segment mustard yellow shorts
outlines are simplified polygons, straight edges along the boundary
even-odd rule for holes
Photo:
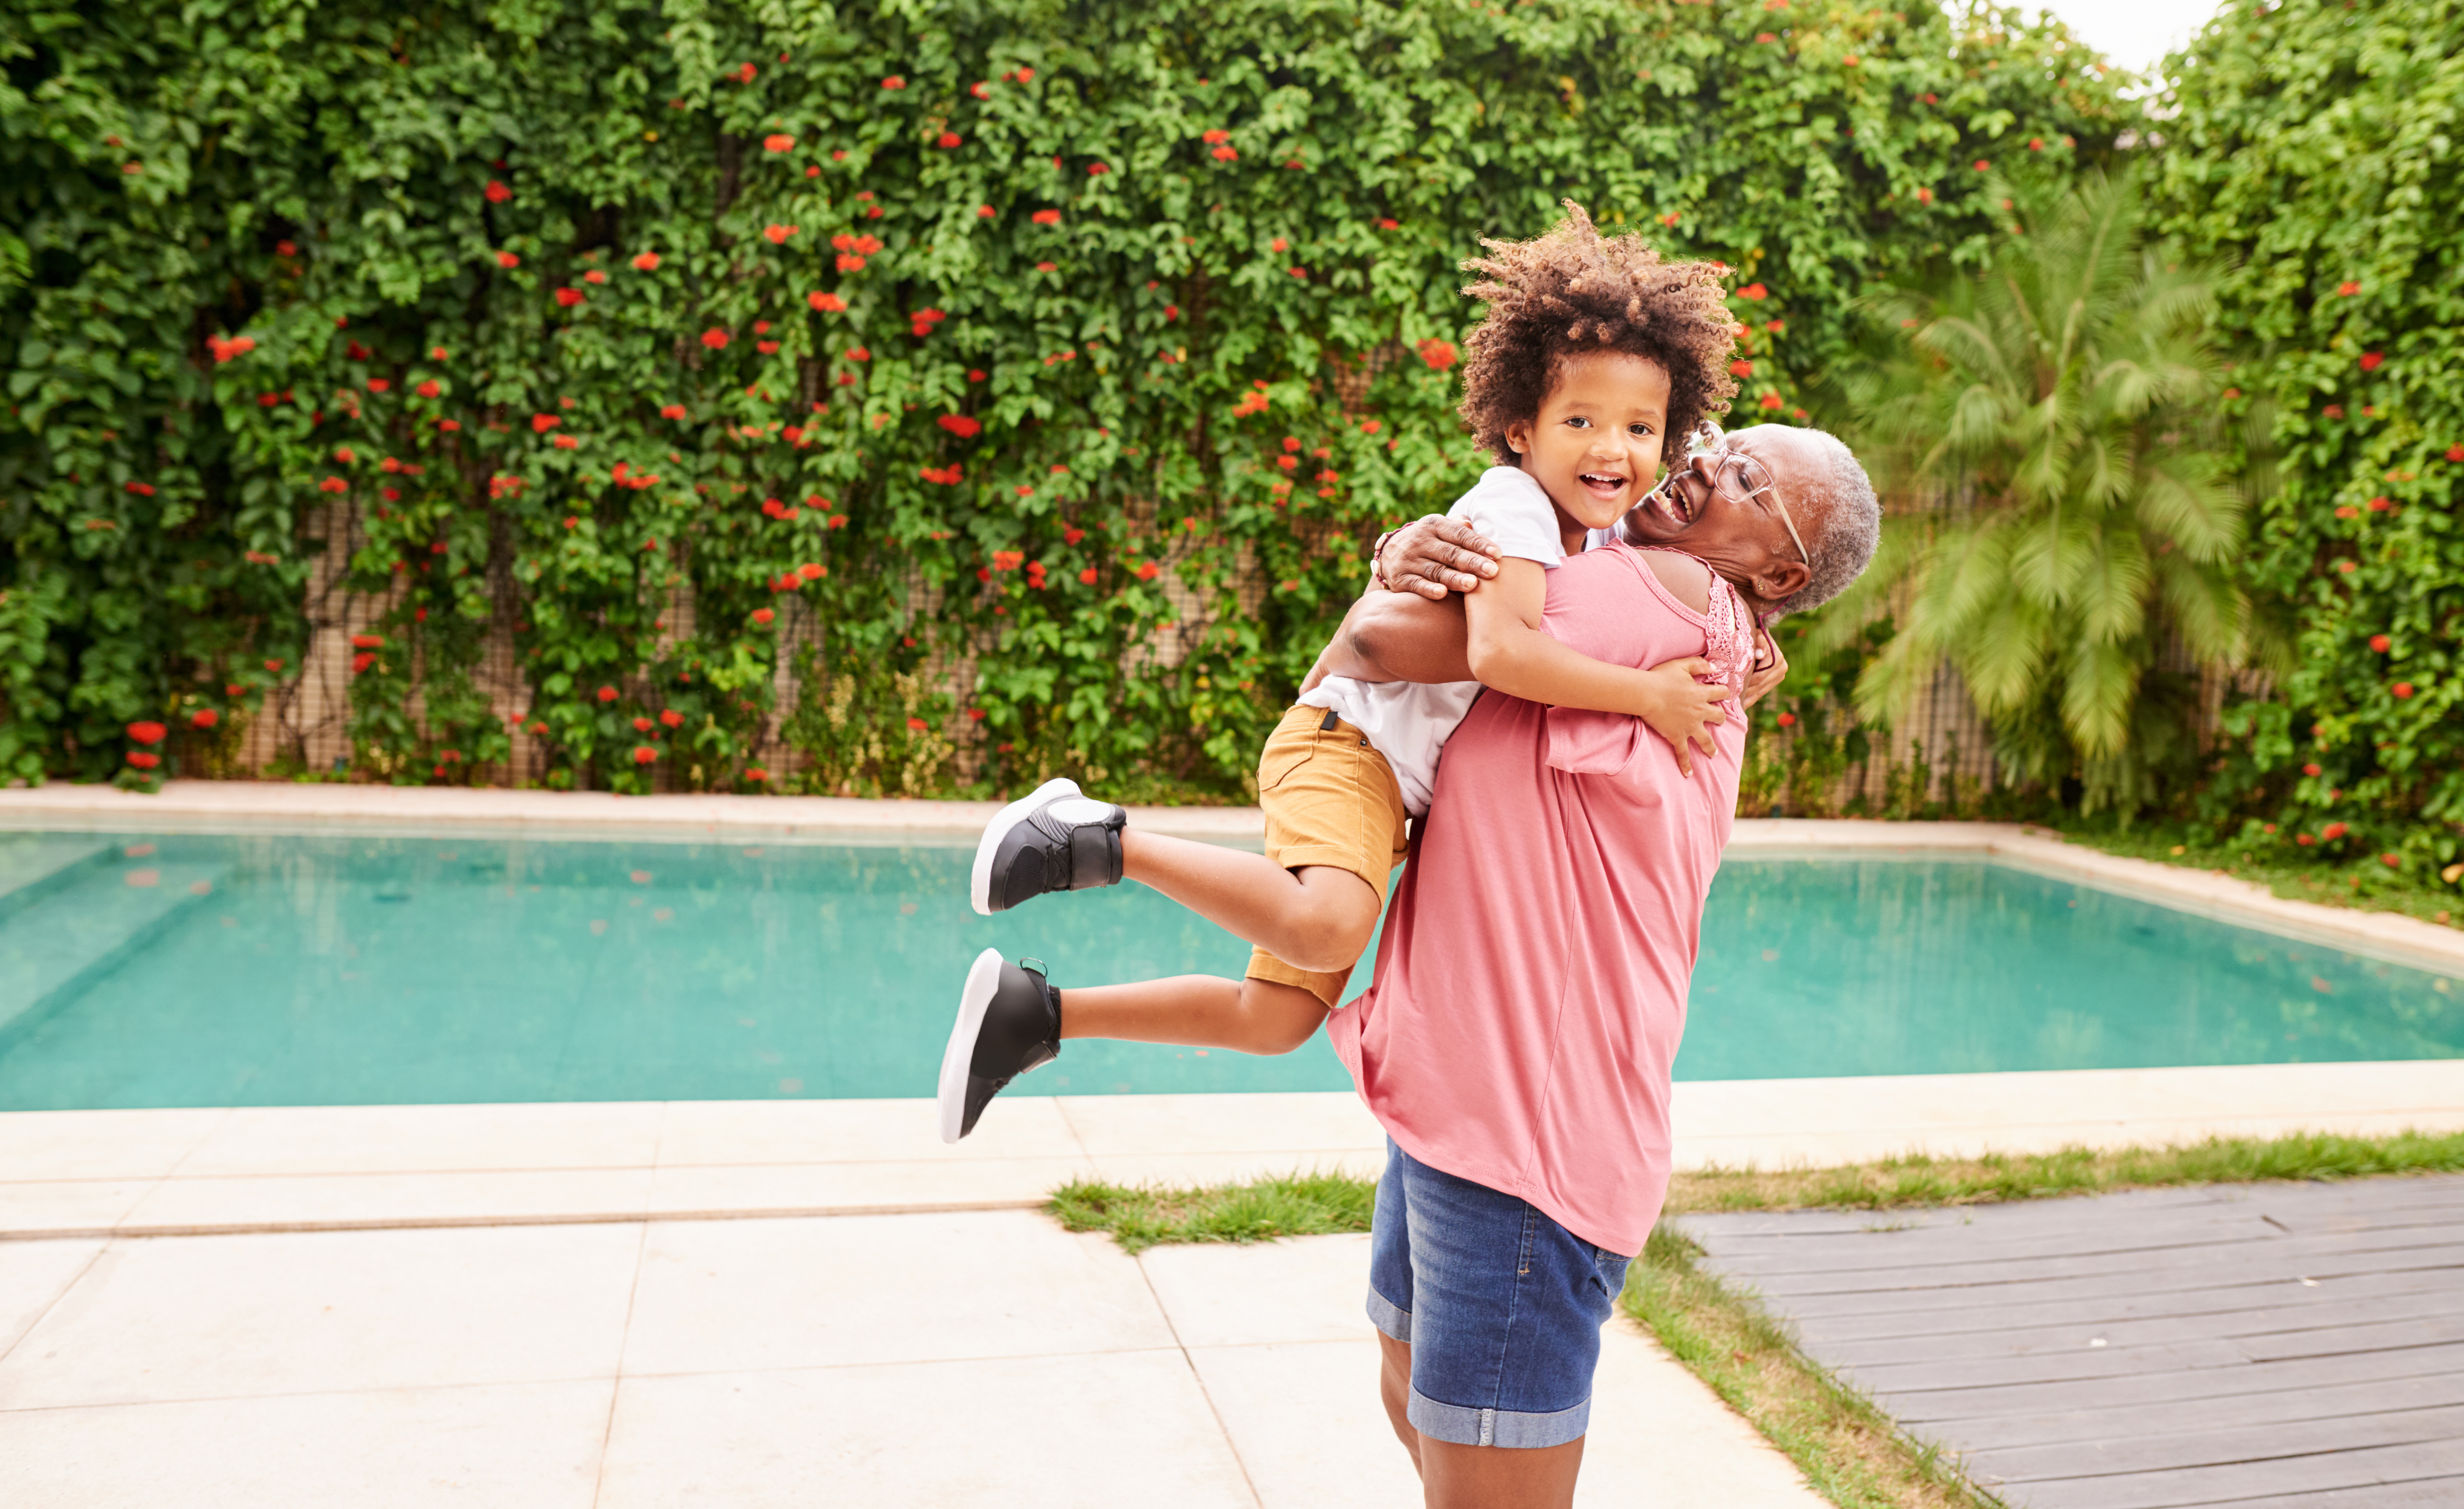
[[[1265,820],[1265,853],[1285,869],[1326,865],[1357,874],[1375,889],[1383,907],[1394,868],[1405,859],[1407,816],[1398,784],[1388,762],[1356,728],[1326,710],[1296,705],[1287,711],[1262,750],[1258,775],[1260,801]],[[1301,971],[1262,949],[1254,949],[1246,976],[1307,988],[1331,1009],[1341,997],[1352,968],[1331,973]]]

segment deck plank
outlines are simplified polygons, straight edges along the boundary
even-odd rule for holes
[[[2377,1509],[2464,1501],[2464,1176],[2441,1175],[2332,1184],[2277,1184],[2167,1191],[1883,1215],[1853,1211],[1696,1215],[1676,1222],[1703,1250],[1706,1266],[1790,1323],[1809,1354],[1869,1393],[1914,1432],[1960,1454],[1980,1481],[2026,1509],[2169,1509],[2200,1503],[2271,1509]]]

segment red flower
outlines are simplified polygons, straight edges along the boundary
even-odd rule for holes
[[[263,662],[264,668],[271,674],[278,674],[286,662],[280,659],[269,659]]]
[[[2343,420],[2345,416],[2345,411],[2343,405],[2331,404],[2322,406],[2321,413],[2322,417],[2337,420]]]
[[[440,384],[433,379],[421,383],[414,391],[422,398],[432,399],[439,397],[441,392]]]
[[[980,369],[970,369],[967,374],[967,378],[970,383],[981,383],[987,380],[988,374]],[[2464,457],[2458,457],[2455,459],[2464,459]]]
[[[2349,830],[2346,824],[2340,821],[2327,824],[2321,831],[2321,838],[2326,841],[2333,841],[2343,837]]]
[[[509,251],[500,251],[496,255],[496,259],[500,267],[508,270],[517,268],[520,264],[520,259],[517,254]]]
[[[1784,728],[1793,726],[1796,721],[1795,715],[1791,712],[1784,711],[1778,714],[1777,721],[1778,725]]]
[[[535,433],[544,433],[561,424],[561,416],[544,413],[534,414],[532,424]]]
[[[595,286],[606,283],[606,274],[602,270],[593,269],[583,273],[583,281]]]
[[[339,476],[329,476],[319,483],[319,490],[323,492],[340,493],[347,492],[348,483]]]
[[[861,271],[866,264],[866,258],[861,255],[849,253],[842,253],[836,257],[836,269],[842,273],[851,273]]]
[[[2377,370],[2384,362],[2384,354],[2376,351],[2363,353],[2358,361],[2362,369],[2366,372]]]
[[[1217,146],[1212,149],[1211,156],[1218,161],[1226,162],[1236,162],[1240,155],[1234,147],[1226,144]]]
[[[1049,261],[1041,261],[1034,265],[1038,272],[1048,273],[1057,272],[1057,264]]]
[[[886,90],[902,90],[907,86],[903,77],[893,75],[884,77],[881,82],[881,87]]]
[[[632,721],[632,725],[638,733],[649,733],[655,725],[651,719],[646,716],[637,716]]]
[[[684,420],[687,412],[684,405],[671,404],[661,407],[659,413],[661,418],[672,421]]]
[[[1736,296],[1749,300],[1760,301],[1768,296],[1768,289],[1761,282],[1755,282],[1736,290]]]
[[[944,149],[955,148],[962,144],[962,139],[956,133],[945,131],[936,138],[935,145]]]
[[[2311,846],[2316,841],[2309,833],[2301,833],[2296,836],[2296,843],[2300,846]]]
[[[157,768],[160,763],[160,756],[152,753],[142,751],[130,751],[126,755],[127,764],[138,769],[149,770]]]
[[[2384,853],[2380,856],[2382,863],[2391,868],[2397,868],[2401,866],[2401,859],[2396,853]]]
[[[352,669],[354,673],[363,673],[371,667],[376,658],[374,653],[364,651],[354,655],[352,662]]]
[[[986,219],[997,218],[997,212],[995,208],[989,205],[979,206],[978,212],[979,218]]]
[[[726,330],[715,328],[704,332],[700,339],[702,344],[713,350],[723,349],[728,343],[730,338]]]
[[[618,689],[610,686],[604,686],[598,689],[596,695],[599,701],[604,704],[612,702],[618,698]]]
[[[859,362],[869,361],[870,355],[869,348],[858,346],[849,349],[846,354],[848,360]]]
[[[1109,165],[1099,162],[1089,164],[1088,172],[1091,176],[1099,176],[1110,172]]]
[[[2338,294],[2343,296],[2354,296],[2360,294],[2361,286],[2358,282],[2349,280],[2339,283]]]
[[[1394,230],[1399,229],[1399,222],[1391,218],[1381,218],[1376,223],[1376,228],[1385,230]]]
[[[1759,402],[1761,407],[1767,410],[1776,410],[1783,406],[1783,401],[1777,393],[1765,393]]]
[[[2464,463],[2464,444],[2452,445],[2445,452],[2445,458],[2452,463]]]
[[[1743,358],[1730,361],[1729,370],[1732,375],[1740,377],[1749,376],[1753,369],[1751,361]]]
[[[800,228],[771,224],[765,228],[763,233],[765,238],[775,245],[783,245]]]
[[[371,393],[380,394],[387,392],[390,387],[390,380],[380,378],[367,379],[366,386]]]
[[[1990,170],[1991,166],[1990,161],[1983,159],[1977,159],[1973,164],[1974,170],[1978,172],[1986,172]]]
[[[662,261],[658,253],[646,251],[637,254],[630,260],[630,264],[635,270],[647,272],[655,271]]]
[[[1078,575],[1078,580],[1084,584],[1092,586],[1098,579],[1098,572],[1096,568],[1090,566],[1081,570]]]
[[[1757,44],[1766,44],[1776,43],[1779,39],[1775,33],[1768,32],[1757,33],[1754,39]]]
[[[765,137],[763,143],[765,149],[772,153],[783,153],[792,149],[795,144],[795,140],[792,136],[784,134],[773,134]]]
[[[2393,507],[2391,500],[2384,496],[2375,496],[2369,500],[2367,505],[2370,511],[2383,513],[2391,511]]]
[[[1452,342],[1432,338],[1419,340],[1416,346],[1417,353],[1432,370],[1441,371],[1449,369],[1459,359],[1458,347]]]
[[[1270,251],[1280,253],[1288,250],[1287,241],[1282,237],[1276,237],[1270,243]]]
[[[659,752],[652,746],[638,746],[633,750],[632,758],[637,765],[645,765],[654,762],[659,756]]]
[[[660,722],[670,729],[679,728],[684,720],[683,714],[671,709],[663,711],[659,716]]]
[[[371,649],[382,648],[385,642],[383,636],[371,634],[360,634],[351,637],[351,644],[355,649]]]
[[[907,725],[911,732],[917,733],[927,732],[929,728],[928,723],[919,717],[911,716],[907,720]]]
[[[278,255],[287,257],[296,255],[297,251],[296,244],[288,240],[281,240],[276,242],[275,251]]]
[[[1140,580],[1153,580],[1160,575],[1161,568],[1156,562],[1150,560],[1143,563],[1137,568],[1136,574]]]
[[[2322,768],[2315,762],[2305,764],[2302,768],[2303,774],[2307,776],[2314,778],[2319,777],[2322,773]]]
[[[748,767],[744,773],[746,778],[756,782],[766,782],[770,777],[766,770],[760,767]]]
[[[492,203],[504,203],[513,196],[509,187],[499,181],[491,179],[483,189],[484,197]]]
[[[828,313],[843,312],[847,307],[845,300],[835,294],[825,292],[814,292],[808,295],[808,305],[817,312]]]
[[[828,575],[826,566],[816,563],[806,563],[797,568],[796,575],[808,581],[823,580]]]
[[[2383,633],[2372,635],[2367,642],[2370,648],[2375,652],[2386,653],[2391,648],[2391,639],[2388,635]]]
[[[982,426],[979,420],[965,415],[951,414],[940,416],[936,422],[939,426],[960,439],[972,438],[981,431]]]
[[[151,485],[135,481],[131,481],[124,484],[125,490],[131,493],[143,496],[153,496],[156,491]]]
[[[165,724],[151,721],[139,721],[128,724],[125,731],[128,737],[137,744],[145,745],[160,743],[168,733]]]
[[[2041,151],[2043,147],[2042,138],[2031,138],[2027,144],[2029,151]]]
[[[1033,223],[1040,225],[1056,226],[1061,223],[1061,211],[1055,208],[1034,211],[1030,218]]]
[[[2409,699],[2414,693],[2415,688],[2410,682],[2398,682],[2392,686],[2390,689],[2392,694],[2399,699]]]
[[[776,340],[765,339],[758,342],[757,349],[761,355],[775,354],[779,349],[781,343]]]
[[[206,708],[197,711],[191,714],[190,720],[192,728],[203,729],[211,729],[219,723],[219,714],[216,710]]]

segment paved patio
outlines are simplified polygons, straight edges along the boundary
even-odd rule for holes
[[[1067,1235],[1041,1214],[1013,1212],[0,1242],[0,1501],[18,1509],[429,1505],[577,1506],[880,1504],[1291,1506],[1416,1505],[1418,1488],[1375,1402],[1376,1347],[1361,1308],[1366,1237],[1315,1237],[1245,1248],[1162,1248],[1132,1259],[1105,1236]],[[1642,1335],[1619,1322],[1609,1334],[1580,1502],[1670,1509],[1817,1509],[1790,1464]]]

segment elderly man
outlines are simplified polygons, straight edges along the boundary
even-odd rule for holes
[[[1742,706],[1692,769],[1632,718],[1540,706],[1486,692],[1450,741],[1381,941],[1373,989],[1327,1024],[1333,1044],[1391,1141],[1376,1208],[1368,1306],[1384,1343],[1383,1402],[1434,1506],[1564,1506],[1573,1500],[1602,1324],[1659,1213],[1670,1170],[1669,1090],[1705,897],[1732,821],[1745,735]],[[1861,573],[1878,541],[1879,504],[1847,448],[1820,432],[1763,426],[1692,457],[1602,545],[1551,577],[1546,626],[1587,656],[1639,667],[1699,654],[1738,684],[1758,623],[1829,600]],[[1466,677],[1458,591],[1493,573],[1482,541],[1444,520],[1423,520],[1386,542],[1385,577],[1413,589],[1371,593],[1356,606],[1319,671],[1372,679],[1447,680]]]

